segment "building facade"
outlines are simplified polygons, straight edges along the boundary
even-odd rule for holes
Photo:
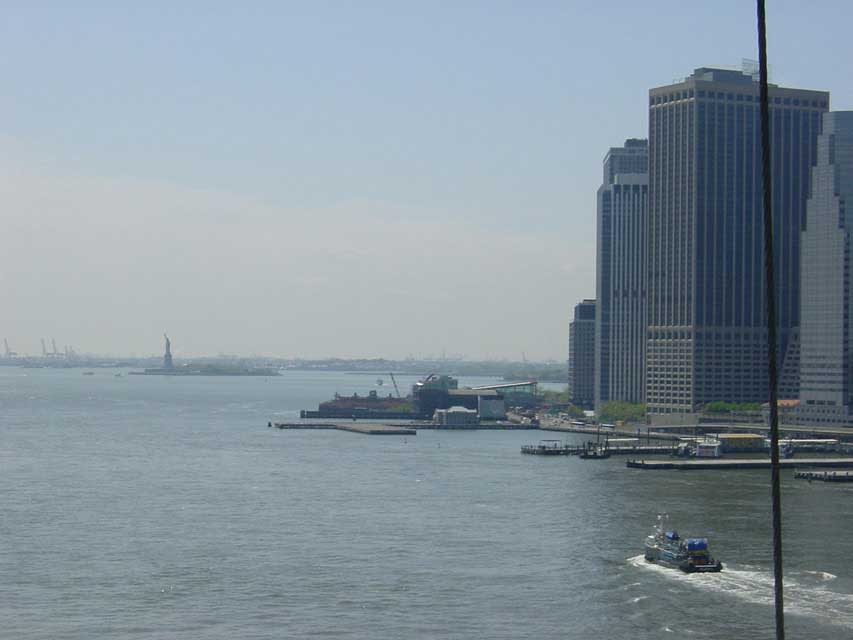
[[[763,267],[763,210],[758,77],[740,71],[699,68],[685,81],[649,90],[649,223],[648,227],[646,397],[649,414],[690,414],[710,401],[765,402],[768,390]],[[829,93],[769,86],[771,129],[775,267],[780,364],[783,368],[788,344],[799,322],[800,234],[804,221],[810,169],[815,159],[822,114],[828,110]]]
[[[579,407],[591,408],[594,402],[595,354],[595,325],[596,301],[587,299],[577,304],[574,310],[574,320],[570,323],[569,334],[568,384],[569,397],[572,403]]]
[[[595,374],[594,403],[597,411],[603,403],[613,400],[640,403],[645,401],[646,296],[646,232],[648,208],[648,140],[628,139],[622,147],[610,148],[603,162],[603,182],[597,193],[596,295]]]
[[[818,140],[817,161],[811,172],[811,192],[808,200],[806,224],[802,236],[800,355],[800,400],[797,410],[797,423],[813,425],[852,425],[851,406],[853,402],[853,347],[850,343],[851,315],[851,231],[853,227],[853,111],[825,113],[823,117],[823,130]]]

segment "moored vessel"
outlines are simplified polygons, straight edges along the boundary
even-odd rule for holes
[[[711,556],[709,551],[707,538],[681,538],[678,532],[668,527],[668,516],[661,514],[658,518],[653,533],[646,538],[645,545],[645,557],[647,561],[679,569],[687,573],[702,572],[720,572],[723,567],[722,563]]]

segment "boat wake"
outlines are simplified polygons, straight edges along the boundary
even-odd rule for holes
[[[632,566],[654,572],[665,578],[687,584],[698,589],[731,595],[754,604],[774,605],[774,582],[772,571],[752,567],[732,568],[725,563],[721,573],[688,574],[645,561],[644,553],[626,560]],[[796,615],[819,617],[833,624],[853,629],[853,594],[836,592],[826,587],[837,577],[831,573],[820,571],[801,571],[787,573],[784,580],[786,611]]]

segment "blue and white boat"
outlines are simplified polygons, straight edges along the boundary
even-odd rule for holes
[[[657,523],[652,534],[648,536],[645,542],[645,557],[647,561],[678,569],[688,573],[699,572],[720,572],[723,567],[722,563],[711,556],[709,551],[707,538],[681,538],[678,532],[668,527],[668,515],[658,515]]]

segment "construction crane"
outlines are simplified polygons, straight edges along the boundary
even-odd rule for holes
[[[396,381],[393,372],[389,373],[389,374],[395,389],[398,398],[402,398]]]

